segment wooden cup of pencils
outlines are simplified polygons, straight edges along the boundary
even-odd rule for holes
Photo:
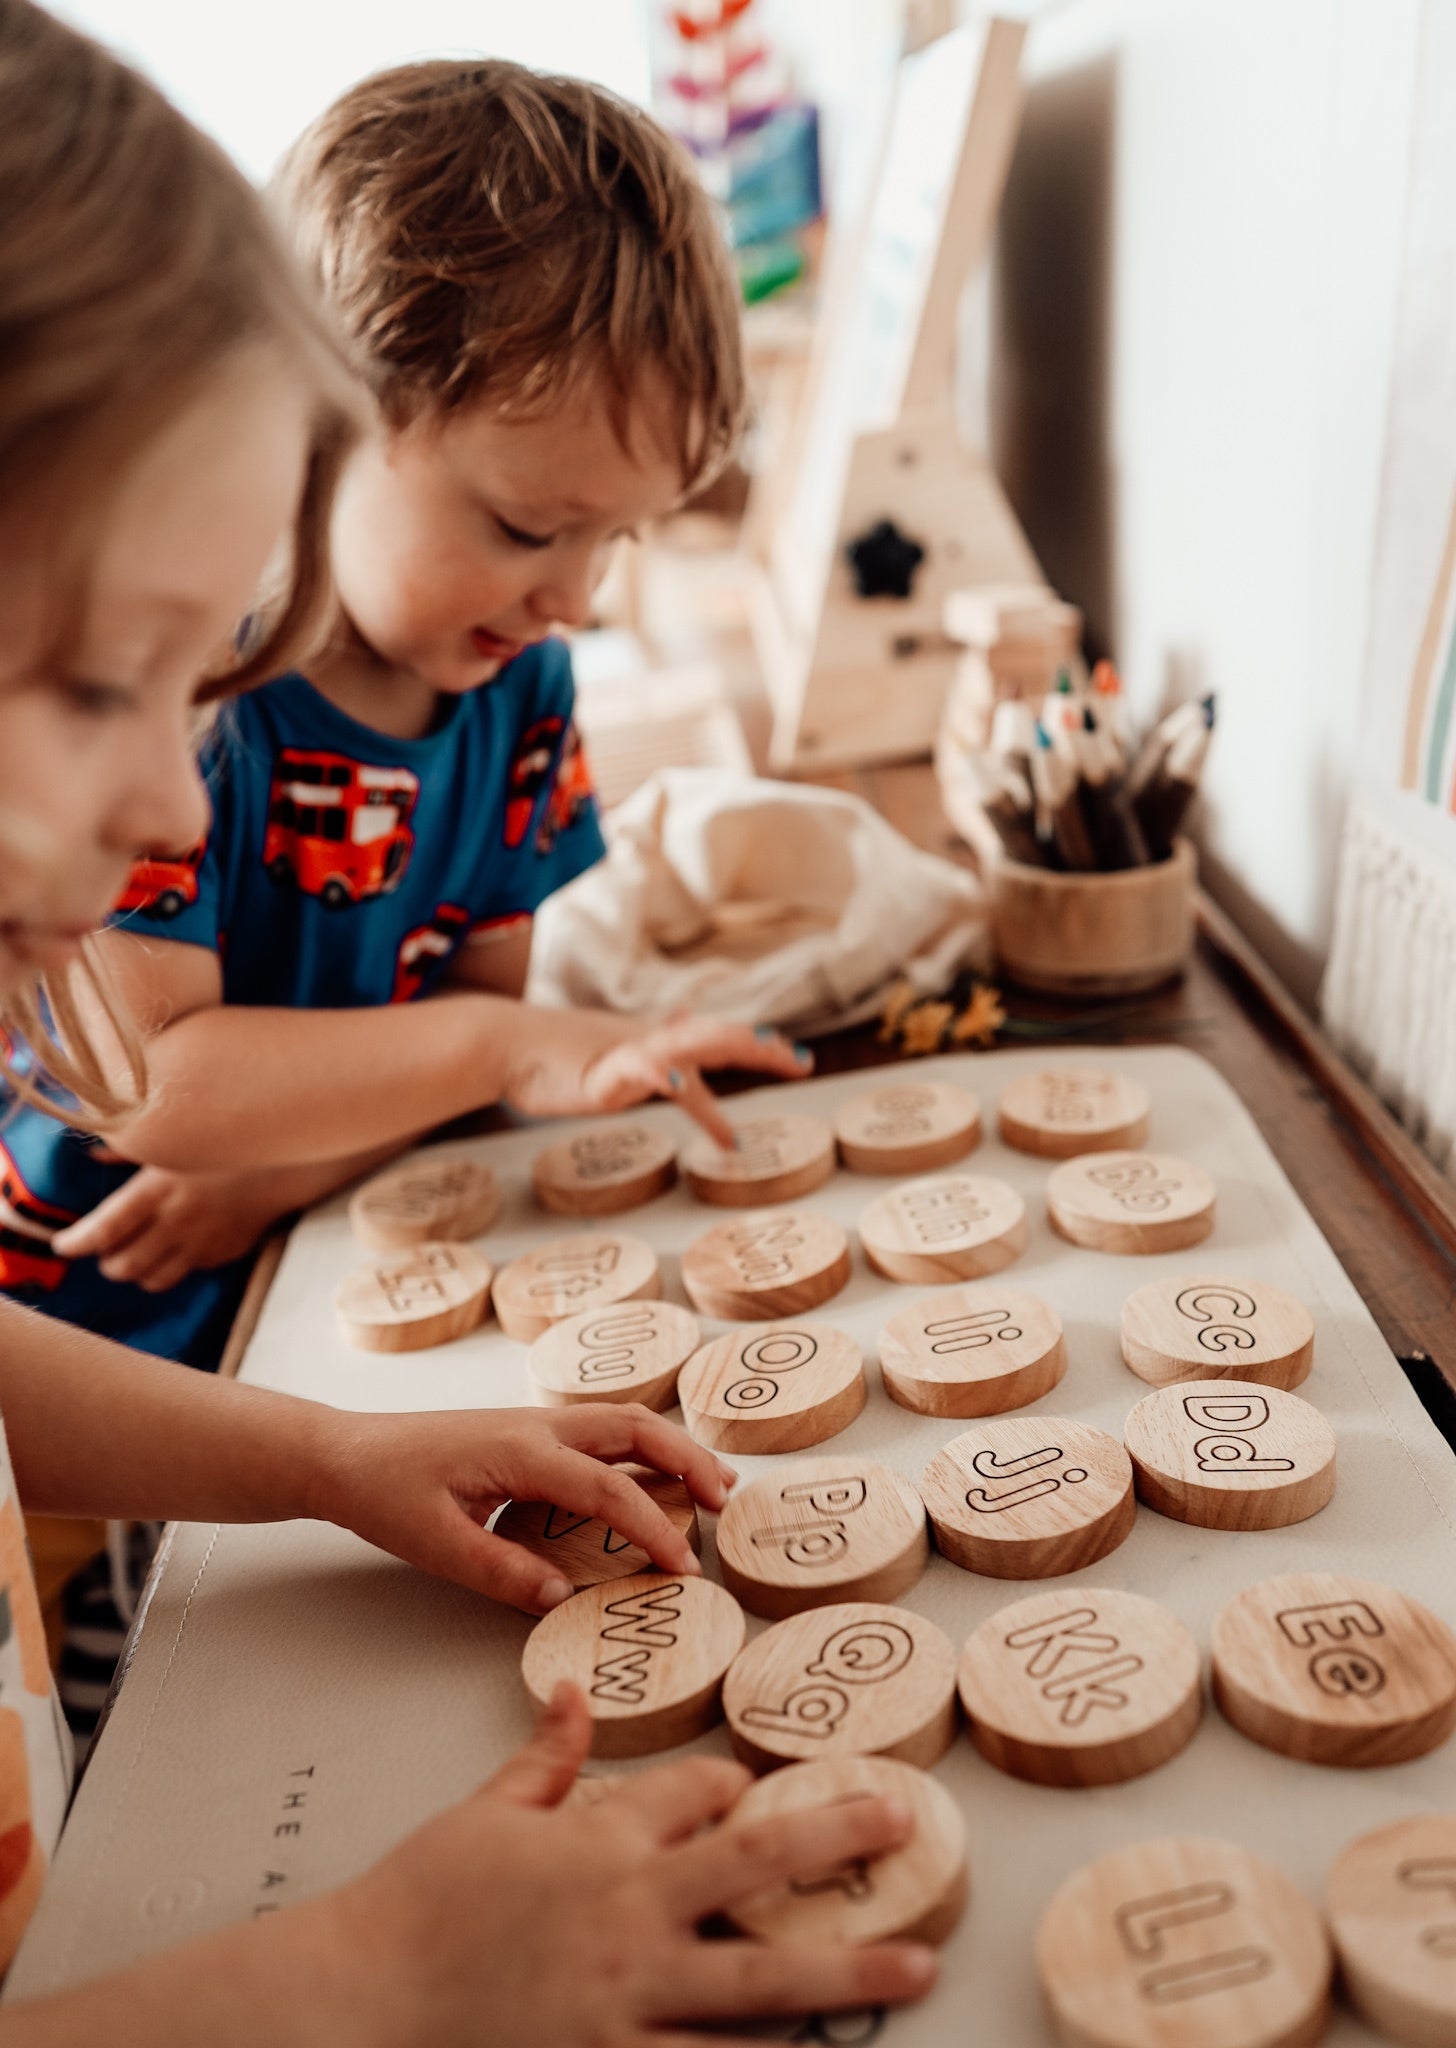
[[[1214,722],[1213,698],[1178,707],[1135,749],[1129,746],[1120,682],[1111,663],[1101,662],[1087,683],[1065,668],[1037,711],[1025,700],[1009,695],[996,704],[985,745],[975,745],[947,719],[937,753],[937,770],[947,814],[980,854],[990,894],[993,935],[1002,968],[1009,978],[1054,994],[1095,998],[1145,991],[1179,972],[1191,954],[1196,860],[1180,829],[1196,794]]]

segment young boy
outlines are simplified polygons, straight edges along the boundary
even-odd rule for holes
[[[606,1016],[533,1011],[520,1004],[537,904],[602,854],[595,801],[574,729],[570,659],[551,627],[581,625],[615,539],[664,513],[721,464],[744,408],[736,289],[711,209],[686,160],[644,115],[581,81],[542,78],[511,64],[441,61],[404,67],[353,88],[304,135],[284,169],[281,192],[297,243],[351,339],[377,408],[377,428],[347,461],[329,543],[342,619],[319,659],[227,707],[207,748],[213,819],[203,844],[137,868],[106,950],[121,996],[151,1030],[152,1097],[108,1143],[128,1166],[34,1112],[16,1116],[0,1140],[0,1284],[42,1309],[166,1356],[213,1365],[237,1299],[243,1254],[272,1218],[332,1190],[435,1124],[498,1099],[539,1115],[610,1109],[662,1092],[726,1136],[698,1068],[728,1064],[798,1074],[809,1060],[774,1036],[684,1019],[649,1031]]]

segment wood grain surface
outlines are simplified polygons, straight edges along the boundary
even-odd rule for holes
[[[1209,1528],[1248,1531],[1285,1527],[1316,1515],[1333,1497],[1336,1474],[1336,1434],[1320,1412],[1294,1394],[1249,1382],[1223,1379],[1181,1383],[1152,1392],[1139,1401],[1127,1418],[1123,1440],[1132,1459],[1138,1499],[1171,1519]]]
[[[761,1207],[798,1199],[828,1182],[836,1162],[834,1132],[826,1122],[806,1113],[786,1111],[744,1118],[736,1123],[737,1148],[725,1151],[704,1133],[692,1139],[680,1158],[684,1180],[695,1198],[712,1206]]]
[[[1051,1307],[1028,1293],[994,1280],[930,1294],[895,1313],[880,1332],[878,1348],[883,1384],[893,1400],[909,1410],[942,1417],[975,1417],[1000,1413],[1028,1405],[1050,1392],[1066,1374],[1067,1354],[1061,1319]]]
[[[654,1568],[646,1551],[601,1520],[572,1513],[550,1503],[520,1500],[508,1502],[494,1523],[494,1533],[517,1544],[556,1569],[576,1590]],[[617,1468],[644,1491],[697,1551],[701,1546],[696,1506],[681,1478],[646,1467],[628,1464]]]
[[[469,1243],[422,1243],[392,1254],[381,1255],[372,1267],[362,1268],[345,1277],[335,1292],[335,1311],[342,1335],[356,1348],[376,1352],[414,1351],[448,1343],[477,1327],[486,1316],[494,1268],[481,1252]]]
[[[349,1202],[349,1218],[356,1237],[371,1251],[393,1251],[433,1241],[465,1241],[487,1233],[499,1214],[500,1196],[492,1171],[475,1161],[459,1156],[440,1156],[427,1152],[366,1180]]]
[[[671,1187],[677,1178],[676,1148],[667,1133],[653,1125],[615,1120],[546,1147],[533,1162],[532,1179],[536,1199],[551,1212],[588,1217],[619,1213],[643,1205]]]
[[[924,1174],[960,1160],[973,1150],[981,1136],[981,1109],[975,1095],[952,1084],[919,1082],[909,1078],[877,1087],[843,1105],[833,1121],[841,1161],[848,1169],[865,1174],[898,1175]]]
[[[1123,1446],[1103,1431],[1063,1416],[993,1417],[952,1440],[927,1464],[919,1485],[939,1550],[962,1568],[993,1577],[1025,1579],[1055,1576],[1084,1568],[1109,1554],[1130,1534],[1136,1513],[1131,1463]]]
[[[747,1213],[713,1227],[688,1246],[681,1259],[682,1280],[690,1300],[702,1314],[728,1321],[766,1320],[801,1315],[831,1299],[848,1283],[852,1266],[845,1231],[830,1218],[807,1211],[771,1209]]]
[[[1129,1078],[1105,1069],[1059,1067],[1020,1077],[1004,1089],[998,1104],[998,1131],[1003,1142],[1017,1149],[1042,1157],[1065,1158],[1106,1150],[1139,1149],[1147,1140],[1150,1118],[1150,1099],[1144,1087]]]
[[[960,1173],[913,1180],[886,1192],[866,1207],[859,1219],[858,1234],[869,1263],[886,1277],[907,1283],[927,1285],[978,1278],[1005,1269],[1026,1249],[1028,1230],[1025,1205],[1019,1193],[1002,1180]]]
[[[893,1602],[920,1579],[930,1556],[925,1508],[918,1493],[901,1475],[866,1458],[843,1453],[797,1460],[791,1468],[740,1484],[731,1495],[717,1524],[717,1559],[725,1584],[751,1613],[771,1619],[845,1601]]]
[[[637,1402],[659,1411],[674,1405],[679,1369],[701,1342],[699,1324],[687,1309],[659,1299],[635,1299],[585,1311],[552,1325],[532,1343],[527,1362],[535,1400],[542,1405],[568,1405],[592,1401]]]
[[[686,1425],[694,1437],[718,1451],[743,1454],[782,1453],[806,1448],[838,1434],[862,1412],[867,1396],[863,1358],[857,1341],[836,1327],[805,1319],[733,1331],[701,1347],[682,1368],[677,1387]]]
[[[1369,1832],[1347,1845],[1329,1871],[1325,1893],[1326,1915],[1339,1959],[1344,1989],[1361,2015],[1390,2039],[1417,2048],[1449,2048],[1456,2039],[1456,1813],[1408,1817]]]
[[[1213,1228],[1216,1199],[1214,1183],[1200,1167],[1165,1155],[1134,1152],[1110,1152],[1069,1159],[1053,1170],[1047,1185],[1048,1218],[1059,1234],[1083,1248],[1112,1253],[1144,1255],[1183,1249],[1203,1240]]]
[[[1154,1386],[1223,1375],[1289,1390],[1307,1379],[1314,1360],[1314,1322],[1307,1308],[1293,1296],[1267,1282],[1182,1274],[1156,1280],[1127,1297],[1121,1321],[1121,1348],[1129,1369]]]
[[[659,1297],[661,1286],[656,1253],[644,1239],[613,1232],[597,1232],[552,1240],[508,1263],[496,1278],[493,1297],[499,1322],[508,1335],[530,1344],[554,1323],[591,1309],[626,1300]]]

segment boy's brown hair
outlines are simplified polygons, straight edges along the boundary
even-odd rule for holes
[[[306,131],[283,164],[278,187],[297,245],[358,348],[362,370],[391,427],[472,402],[521,418],[546,412],[585,377],[600,377],[619,439],[646,366],[661,374],[676,405],[678,448],[686,489],[707,482],[732,452],[745,403],[737,285],[712,205],[686,154],[643,112],[582,79],[542,76],[511,62],[419,62],[378,74],[348,91]]]

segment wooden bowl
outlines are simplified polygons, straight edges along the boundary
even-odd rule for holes
[[[987,870],[994,943],[1001,969],[1008,978],[1029,988],[1058,995],[1089,997],[1115,996],[1148,990],[1179,974],[1187,964],[1193,946],[1196,858],[1190,842],[1179,839],[1170,858],[1156,864],[1104,874],[1059,872],[999,858]]]

